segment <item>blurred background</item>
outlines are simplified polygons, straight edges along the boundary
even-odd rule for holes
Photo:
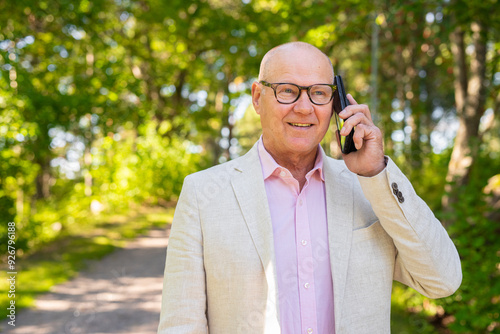
[[[393,327],[402,322],[411,324],[409,333],[500,333],[500,6],[496,0],[379,1],[353,0],[336,1],[318,0],[38,0],[0,0],[0,230],[2,270],[6,267],[7,222],[16,222],[17,263],[25,269],[17,288],[27,291],[19,297],[18,306],[30,306],[35,295],[72,276],[81,268],[81,258],[99,258],[120,246],[117,240],[169,222],[185,175],[243,155],[260,136],[260,122],[251,105],[250,88],[257,75],[261,58],[272,46],[291,41],[305,41],[318,47],[331,58],[336,73],[342,75],[347,89],[360,103],[369,104],[376,122],[384,133],[386,153],[394,159],[447,228],[461,255],[464,274],[462,288],[451,297],[433,301],[396,284],[393,296]],[[340,157],[331,131],[322,144],[327,154]],[[6,283],[2,276],[0,300],[3,318],[8,300]],[[50,271],[48,267],[66,260],[64,267]]]

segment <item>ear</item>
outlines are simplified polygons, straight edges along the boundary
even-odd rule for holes
[[[252,85],[252,100],[253,106],[256,112],[260,115],[260,100],[262,91],[262,87],[261,86],[258,82],[254,82]]]

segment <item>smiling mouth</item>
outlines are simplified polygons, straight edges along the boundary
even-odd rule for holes
[[[287,123],[293,126],[300,127],[311,127],[312,125],[313,124],[305,123],[307,124],[301,123]]]

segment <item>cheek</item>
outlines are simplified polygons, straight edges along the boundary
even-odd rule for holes
[[[327,127],[328,127],[329,124],[331,120],[332,115],[332,111],[328,108],[328,109],[321,110],[318,115],[318,117],[322,126]]]
[[[286,116],[289,111],[285,108],[280,108],[280,106],[265,104],[263,104],[261,110],[260,114],[261,120],[262,125],[266,124],[269,126],[275,126],[282,122],[283,120]]]

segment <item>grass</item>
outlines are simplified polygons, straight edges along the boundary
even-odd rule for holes
[[[43,293],[50,291],[51,287],[71,279],[92,260],[98,260],[116,249],[124,246],[127,241],[147,232],[150,228],[164,228],[171,223],[173,215],[173,208],[168,209],[156,208],[140,208],[125,215],[105,215],[87,218],[83,221],[75,221],[62,237],[43,247],[35,253],[28,256],[16,259],[16,287],[15,296],[16,314],[20,309],[33,306],[36,296]],[[0,318],[5,319],[7,315],[7,308],[10,302],[7,270],[3,269],[0,273]]]

